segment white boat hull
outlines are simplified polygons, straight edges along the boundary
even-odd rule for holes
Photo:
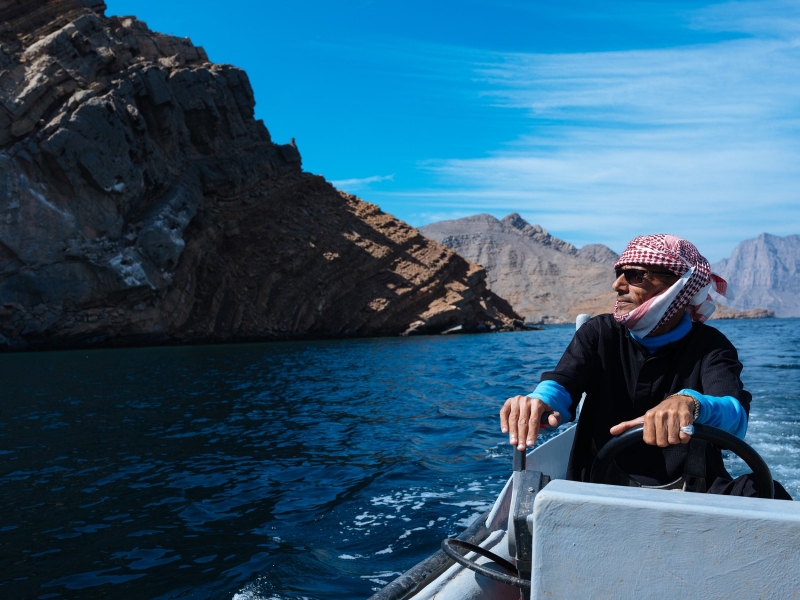
[[[563,480],[575,430],[573,426],[528,454],[526,471],[541,471],[553,479],[536,497],[526,525],[532,538],[532,567],[531,598],[743,598],[800,598],[800,503],[784,501],[602,485]],[[519,599],[520,590],[449,561],[442,555],[436,569],[411,570],[403,586],[390,586],[373,596],[372,600],[413,600]],[[480,546],[513,563],[509,552],[508,518],[513,502],[512,475],[489,512],[470,528]],[[488,564],[488,560],[471,553],[466,556],[479,564]]]

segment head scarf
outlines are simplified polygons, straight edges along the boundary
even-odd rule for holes
[[[643,337],[667,322],[684,306],[693,321],[703,322],[715,311],[715,304],[709,293],[712,289],[720,295],[730,298],[726,280],[711,272],[709,263],[689,241],[667,233],[636,237],[630,242],[614,266],[629,265],[658,266],[679,276],[678,281],[625,315],[618,315],[618,301],[614,309],[614,318],[622,323],[638,337]]]

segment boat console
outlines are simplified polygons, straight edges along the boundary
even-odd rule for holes
[[[592,469],[592,483],[564,481],[561,471],[552,478],[540,470],[526,469],[524,454],[517,453],[514,462],[513,489],[508,509],[507,554],[505,558],[466,543],[443,541],[443,551],[455,561],[481,576],[519,589],[522,598],[637,598],[645,596],[686,598],[790,598],[800,589],[800,503],[772,500],[772,475],[761,457],[746,443],[725,432],[697,424],[686,463],[686,473],[678,480],[660,488],[645,488],[614,466],[615,454],[641,439],[641,428],[633,429],[606,444]],[[714,443],[739,455],[755,473],[759,484],[759,499],[681,492],[705,492],[705,444]],[[548,452],[541,452],[541,464],[533,452],[530,469],[548,466]],[[466,548],[495,563],[462,554]]]
[[[529,521],[532,544],[531,598],[770,598],[779,599],[795,597],[800,589],[800,575],[797,570],[800,559],[800,504],[788,501],[675,492],[557,480],[537,494]]]

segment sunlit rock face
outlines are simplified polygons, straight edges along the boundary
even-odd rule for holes
[[[488,215],[478,215],[462,219],[437,223],[420,228],[423,234],[446,245],[468,259],[487,268],[489,284],[493,290],[508,300],[528,322],[561,323],[574,322],[577,315],[583,313],[594,315],[612,312],[616,295],[611,288],[613,281],[613,265],[619,256],[604,245],[597,244],[587,245],[580,249],[551,235],[539,225],[531,225],[514,212],[501,220]]]
[[[800,317],[800,235],[791,235],[782,237],[764,233],[753,239],[743,241],[734,250],[731,257],[714,264],[712,268],[726,279],[730,284],[735,297],[730,303],[732,307],[744,310],[762,308],[773,312],[778,317]]]
[[[254,96],[246,74],[233,66],[210,64],[204,51],[188,40],[154,33],[133,17],[104,17],[105,5],[99,0],[0,0],[0,347],[36,348],[281,339],[298,337],[361,336],[509,329],[520,323],[512,308],[487,289],[485,271],[372,205],[338,191],[320,177],[302,171],[300,154],[294,144],[274,145],[264,124],[254,119]]]

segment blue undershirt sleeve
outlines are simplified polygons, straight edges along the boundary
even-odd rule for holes
[[[705,395],[691,389],[682,389],[676,394],[692,396],[700,403],[700,412],[696,423],[709,425],[728,432],[743,440],[747,431],[748,417],[740,402],[732,396],[713,396]]]
[[[563,386],[555,381],[551,380],[544,380],[538,384],[535,390],[527,395],[532,398],[537,398],[550,406],[555,411],[560,413],[562,417],[562,423],[567,422],[572,420],[572,415],[570,409],[572,402],[571,396]]]

